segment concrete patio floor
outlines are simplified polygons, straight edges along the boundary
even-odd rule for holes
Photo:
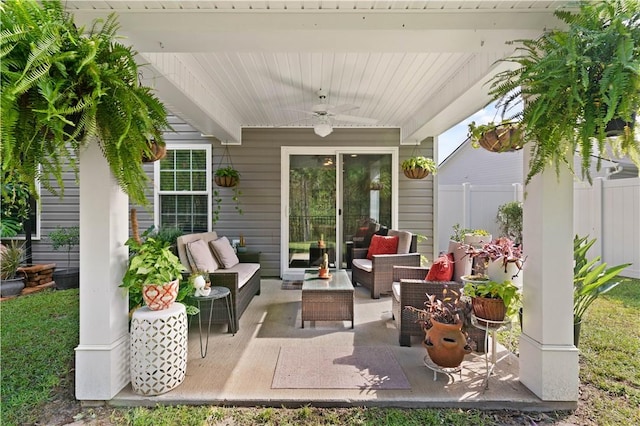
[[[462,376],[438,374],[435,382],[433,372],[424,365],[425,350],[415,338],[412,347],[401,347],[398,343],[398,333],[391,316],[391,299],[384,296],[377,300],[371,299],[368,290],[361,287],[355,287],[355,326],[352,330],[349,322],[308,322],[301,328],[300,310],[301,290],[281,290],[281,279],[262,279],[262,294],[255,297],[240,320],[240,329],[236,335],[225,333],[226,326],[213,326],[209,339],[209,350],[206,358],[201,358],[197,321],[189,332],[188,363],[185,381],[176,388],[162,395],[150,397],[135,394],[129,385],[108,403],[115,406],[153,406],[158,404],[295,407],[310,405],[321,407],[373,406],[413,408],[442,407],[544,411],[575,408],[575,402],[543,402],[518,381],[518,358],[499,345],[498,358],[507,357],[498,363],[486,389],[482,386],[486,371],[484,354],[473,353],[466,356],[462,364]],[[410,383],[412,389],[404,390],[338,389],[275,389],[271,387],[280,347],[301,345],[330,346],[382,346],[390,348]]]

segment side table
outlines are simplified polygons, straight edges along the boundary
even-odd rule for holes
[[[196,301],[199,310],[198,319],[201,357],[205,358],[207,354],[212,315],[214,309],[213,304],[215,300],[221,299],[225,299],[228,317],[229,321],[228,326],[230,331],[235,335],[236,331],[233,326],[235,324],[233,316],[233,311],[231,308],[231,294],[228,288],[220,286],[212,286],[210,294],[206,296],[191,296]],[[202,321],[202,308],[201,303],[208,302],[210,305],[208,321],[207,326],[206,343],[203,350]]]
[[[489,383],[489,378],[498,362],[510,355],[508,354],[498,360],[497,357],[497,345],[496,334],[501,328],[510,329],[512,324],[511,319],[506,317],[503,321],[495,321],[477,318],[476,316],[472,314],[471,319],[472,325],[477,328],[485,331],[485,360],[486,376],[484,380],[484,385],[485,389],[488,389]],[[489,352],[488,345],[489,333],[491,333],[492,344],[491,347],[491,361],[489,361]]]
[[[130,339],[130,371],[132,387],[135,393],[146,395],[158,395],[169,391],[182,383],[186,375],[188,334],[186,309],[182,303],[175,303],[167,309],[155,311],[151,310],[147,307],[141,307],[133,313],[131,324]]]
[[[260,263],[260,257],[261,253],[260,251],[256,251],[246,250],[248,251],[241,252],[237,252],[237,256],[241,263]]]

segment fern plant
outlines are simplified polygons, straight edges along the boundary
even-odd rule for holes
[[[9,182],[22,182],[29,186],[31,194],[36,194],[35,182],[38,178],[43,186],[54,194],[64,196],[63,172],[68,163],[78,178],[78,152],[87,143],[98,143],[118,184],[136,204],[148,205],[145,195],[148,179],[141,165],[141,156],[151,154],[150,139],[164,146],[163,131],[169,129],[165,107],[148,87],[141,85],[135,51],[117,41],[118,24],[114,13],[104,21],[96,20],[88,31],[75,25],[72,16],[65,12],[61,1],[8,0],[0,5],[0,65],[2,88],[0,108],[2,170]],[[59,192],[51,185],[50,180],[56,181]]]
[[[625,127],[622,135],[615,139],[607,138],[606,126],[613,119],[621,119],[628,123],[632,122],[640,104],[640,3],[636,0],[607,0],[594,2],[580,2],[578,11],[558,10],[554,15],[566,24],[564,28],[547,32],[537,39],[515,40],[519,46],[514,55],[503,60],[515,64],[515,69],[499,73],[492,79],[490,93],[501,108],[503,120],[520,121],[525,142],[531,143],[531,157],[526,183],[550,165],[554,165],[557,175],[563,163],[576,175],[572,162],[574,152],[581,157],[581,176],[591,181],[589,170],[592,156],[598,156],[597,168],[600,169],[600,157],[607,155],[607,147],[617,156],[629,156],[636,165],[640,166],[640,145],[630,124]],[[526,100],[520,113],[512,114],[513,106]]]

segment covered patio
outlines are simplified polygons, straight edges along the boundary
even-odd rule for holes
[[[423,1],[395,2],[343,1],[255,2],[238,0],[213,2],[67,2],[65,6],[77,16],[79,25],[114,10],[120,15],[124,34],[152,65],[153,75],[143,75],[171,111],[199,132],[201,140],[214,138],[237,149],[302,144],[306,146],[349,145],[351,134],[363,144],[375,145],[364,131],[379,131],[406,157],[416,144],[437,156],[437,135],[488,103],[486,80],[501,68],[494,63],[512,50],[504,41],[535,36],[553,22],[552,11],[564,2],[445,2]],[[529,183],[524,208],[524,237],[528,259],[524,282],[524,329],[520,342],[520,358],[507,370],[499,371],[484,394],[480,384],[485,358],[466,361],[462,380],[436,383],[422,363],[423,347],[400,348],[390,316],[390,300],[364,300],[359,290],[355,330],[326,323],[302,330],[297,327],[295,291],[279,291],[278,281],[263,280],[264,294],[254,298],[242,319],[238,335],[218,334],[212,337],[209,357],[200,360],[196,333],[191,332],[187,381],[173,392],[154,398],[137,397],[130,392],[127,300],[119,286],[127,261],[129,200],[116,184],[96,143],[80,153],[80,225],[81,229],[80,342],[76,350],[76,397],[83,401],[109,401],[120,404],[191,403],[325,405],[369,404],[414,406],[475,404],[480,407],[572,407],[578,399],[578,351],[573,345],[572,300],[572,177],[563,169],[558,180],[553,170],[538,176]],[[271,382],[280,348],[300,344],[350,347],[387,346],[410,381],[411,390],[368,390],[271,389]],[[281,203],[279,155],[251,160],[250,164],[273,169],[271,180],[248,177],[246,189],[253,197],[245,206],[245,216],[229,226],[253,228],[257,235],[268,234],[263,245],[270,265],[279,265]],[[371,129],[347,124],[324,140],[312,134],[313,119],[297,123],[294,130],[282,124],[301,118],[286,109],[296,104],[314,104],[317,89],[329,89],[335,104],[358,103],[360,116],[377,118],[378,124]],[[403,182],[395,172],[393,178],[400,196],[394,225],[428,231],[429,243],[424,249],[431,259],[437,251],[437,177],[421,186]],[[264,233],[266,220],[272,220],[273,226]]]
[[[391,301],[389,297],[373,300],[362,286],[355,289],[355,327],[351,330],[349,322],[307,322],[303,330],[300,325],[300,290],[281,290],[281,280],[263,278],[261,295],[256,296],[241,319],[239,332],[235,336],[227,333],[224,325],[214,327],[209,338],[209,349],[205,358],[201,357],[197,318],[189,331],[187,376],[181,385],[162,395],[150,397],[137,394],[128,385],[109,402],[113,405],[134,406],[153,406],[158,403],[167,404],[205,404],[235,406],[248,406],[297,407],[306,405],[339,407],[374,406],[415,408],[432,407],[458,407],[492,409],[551,410],[575,408],[575,402],[543,402],[518,381],[518,358],[498,345],[498,363],[486,390],[484,384],[486,370],[484,354],[475,352],[466,356],[463,362],[461,376],[438,373],[436,382],[431,371],[424,365],[423,358],[426,352],[417,338],[411,347],[398,346],[398,332],[391,317]],[[290,349],[302,346],[320,351],[326,348],[341,348],[346,355],[329,362],[350,364],[364,376],[372,375],[382,381],[395,379],[375,370],[374,365],[358,365],[357,358],[352,356],[359,347],[369,351],[388,350],[401,368],[410,386],[403,389],[376,389],[376,383],[356,389],[334,388],[329,377],[315,377],[316,388],[305,388],[303,383],[299,388],[276,388],[276,371],[282,349]],[[319,371],[320,376],[332,373],[326,371]]]

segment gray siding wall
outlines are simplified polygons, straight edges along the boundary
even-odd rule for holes
[[[223,199],[220,219],[213,230],[234,240],[243,232],[249,250],[261,251],[262,275],[268,277],[280,277],[280,233],[281,225],[280,174],[281,146],[338,146],[342,147],[375,146],[399,146],[399,129],[336,129],[327,138],[318,138],[311,129],[290,129],[266,128],[262,129],[244,129],[241,146],[228,146],[233,165],[242,174],[240,183],[242,215],[237,214],[232,199],[232,189],[218,188]],[[430,176],[423,180],[409,180],[399,168],[399,227],[427,237],[428,241],[420,243],[419,251],[431,261],[433,258],[433,178]],[[58,224],[65,226],[78,225],[79,207],[78,189],[70,173],[64,199],[60,200],[49,194],[43,194],[42,227],[44,236]],[[211,139],[202,137],[198,131],[174,115],[170,120],[174,131],[166,134],[167,143],[211,143]],[[34,242],[34,260],[39,263],[53,261],[64,262],[67,254],[53,251],[48,240]],[[137,210],[141,232],[153,224],[153,212],[133,205]],[[212,167],[217,169],[225,148],[216,140],[213,144]],[[432,156],[433,140],[426,140],[419,148],[419,155]],[[400,162],[411,156],[414,150],[414,146],[400,146]],[[77,252],[72,254],[72,266],[77,266],[78,256]],[[146,165],[149,175],[153,177],[153,165]],[[149,197],[151,202],[153,194],[150,190]],[[227,166],[225,159],[221,166]]]

